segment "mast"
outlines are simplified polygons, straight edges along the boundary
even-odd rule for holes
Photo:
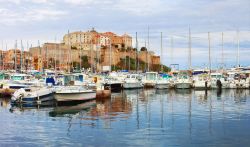
[[[49,66],[49,62],[48,49],[47,44],[46,47],[46,65],[47,63],[46,67],[48,70]]]
[[[22,64],[23,60],[22,61],[23,57],[23,44],[21,39],[21,49],[20,62],[20,70],[22,74],[22,66],[23,62]]]
[[[91,69],[91,73],[93,73],[93,38],[91,38],[91,49],[90,54],[91,58],[90,59]]]
[[[56,42],[57,40],[55,36],[55,43],[54,56],[54,67],[55,73],[57,69],[55,68],[57,68],[56,64],[57,58],[56,59],[57,50],[57,46]]]
[[[62,49],[61,46],[61,42],[59,42],[59,59],[58,57],[59,61],[59,71],[61,71],[61,67],[63,62],[62,54],[62,50],[61,52]]]
[[[171,64],[173,64],[173,36],[171,36],[171,50],[170,54],[171,52],[171,58],[170,56],[171,60]]]
[[[15,46],[15,59],[14,63],[15,73],[17,69],[17,64],[16,63],[17,59],[16,55],[17,47],[17,41],[16,39]]]
[[[39,66],[40,70],[43,70],[43,66],[42,53],[40,45],[40,41],[38,39],[39,52]]]
[[[27,44],[25,45],[27,45],[27,49],[28,53],[27,52],[28,60],[27,59],[26,55],[25,58],[25,62],[26,66],[25,64],[26,69],[26,73],[27,72],[29,65],[29,60],[30,58],[29,53],[30,55],[29,50],[29,44],[27,40]],[[27,60],[27,61],[26,62],[26,60]]]
[[[70,73],[71,64],[70,63],[70,59],[71,51],[70,46],[70,42],[69,29],[68,32],[68,56],[67,54],[68,58],[67,56],[68,60],[68,73]]]
[[[6,42],[5,47],[6,47],[5,50],[7,53],[8,47]],[[3,70],[5,70],[4,63],[3,64]]]
[[[163,64],[162,61],[163,55],[162,51],[163,53],[162,48],[163,48],[162,41],[162,31],[161,34],[161,53],[160,58],[161,62],[160,60],[161,67],[161,71],[163,74]]]
[[[1,56],[1,63],[2,65],[1,70],[5,69],[2,67],[4,67],[3,56],[3,41],[2,39],[2,43]]]
[[[192,68],[192,62],[191,57],[192,59],[191,54],[191,47],[192,49],[191,42],[192,44],[191,39],[191,30],[189,26],[189,56],[188,60],[189,64],[189,70],[193,69]]]
[[[112,52],[112,48],[111,50],[112,46],[111,41],[110,39],[110,43],[109,54],[109,60],[110,64],[109,62],[110,66],[110,73],[112,70],[112,56],[111,58],[112,54],[111,56]]]
[[[239,30],[237,30],[237,66],[240,67],[240,54],[239,43],[240,45],[239,38]]]
[[[222,53],[221,51],[222,55],[221,61],[222,65],[222,70],[224,67],[224,33],[222,31],[222,51],[221,49]]]
[[[82,37],[82,32],[80,30],[80,62],[79,66],[80,66],[79,68],[81,71],[82,67],[82,39],[81,41]]]
[[[131,65],[130,60],[131,54],[131,50],[129,50],[129,73],[130,71],[130,63]]]
[[[147,43],[148,43],[147,47],[148,45],[147,54],[147,71],[149,71],[149,61],[148,57],[149,47],[149,25],[148,28],[148,39],[147,37],[148,41]]]
[[[138,52],[138,44],[137,31],[136,34],[136,71],[137,73],[140,67],[139,66]]]
[[[208,43],[209,51],[209,74],[211,78],[211,52],[210,39],[210,32],[208,32],[208,41],[209,45]]]

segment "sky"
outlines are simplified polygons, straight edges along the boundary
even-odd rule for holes
[[[238,41],[239,39],[240,59],[240,64],[244,66],[250,66],[250,56],[250,0],[150,0],[54,0],[0,0],[0,39],[1,43],[0,48],[10,48],[14,48],[15,40],[17,40],[19,47],[22,39],[24,46],[35,46],[48,42],[60,42],[69,29],[71,32],[80,30],[85,31],[89,30],[93,27],[99,32],[113,31],[119,35],[127,33],[134,38],[133,43],[135,48],[135,34],[138,33],[138,44],[139,48],[145,45],[145,41],[149,50],[161,56],[162,63],[169,65],[174,63],[180,64],[180,68],[188,68],[188,62],[189,27],[191,31],[192,57],[192,67],[197,68],[208,67],[208,32],[210,32],[210,38],[212,66],[217,67],[221,66],[223,60],[225,67],[231,67],[237,65],[237,55]],[[160,33],[163,32],[163,47],[161,55],[160,43]],[[223,46],[223,54],[222,51],[222,32],[224,33]],[[149,47],[148,44],[148,33],[149,35]]]

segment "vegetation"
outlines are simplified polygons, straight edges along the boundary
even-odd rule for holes
[[[140,51],[147,51],[147,48],[145,47],[141,47]]]
[[[144,61],[139,60],[139,63],[136,63],[136,59],[132,58],[131,58],[128,56],[125,57],[127,58],[121,58],[119,63],[116,65],[112,65],[112,70],[119,70],[128,69],[132,70],[136,71],[134,70],[146,71],[147,69],[147,63],[143,62]],[[161,72],[161,65],[159,64],[155,64],[155,66],[154,64],[150,70],[155,71]],[[164,65],[162,66],[163,68],[163,72],[170,72],[171,69],[168,67]],[[137,68],[137,64],[139,65]],[[129,63],[130,61],[130,65]]]

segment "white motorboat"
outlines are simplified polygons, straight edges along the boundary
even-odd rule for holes
[[[21,88],[14,92],[14,93],[11,98],[11,101],[14,103],[41,103],[52,100],[54,99],[53,94],[53,89],[46,87],[39,87],[41,88],[35,87],[31,87],[33,88],[27,89]]]
[[[211,88],[215,89],[217,88],[221,89],[219,88],[227,89],[225,88],[230,88],[230,81],[227,80],[223,75],[224,74],[218,73],[211,73]]]
[[[192,79],[189,77],[187,73],[179,73],[179,74],[175,82],[175,88],[178,89],[190,89],[192,87],[193,83]]]
[[[123,86],[124,89],[131,89],[142,88],[143,86],[141,79],[141,76],[138,74],[128,74],[124,81]]]
[[[172,88],[173,84],[173,82],[171,82],[170,76],[166,75],[162,75],[162,76],[159,75],[156,81],[156,83],[155,87],[158,89],[167,89]]]
[[[204,74],[200,75],[197,75],[193,77],[193,82],[194,80],[193,87],[196,89],[210,89],[211,87],[211,81],[209,79],[208,75]]]
[[[85,87],[79,86],[59,86],[61,87],[57,87],[55,91],[55,97],[56,101],[60,102],[75,101],[84,101],[97,98],[96,97],[96,91],[84,88]]]
[[[149,88],[154,88],[156,84],[156,81],[158,73],[156,72],[146,72],[145,76],[143,80],[144,87]]]

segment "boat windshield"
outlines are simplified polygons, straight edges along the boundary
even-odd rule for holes
[[[24,76],[12,76],[11,79],[14,80],[24,80]]]
[[[155,80],[156,79],[156,75],[153,73],[149,73],[151,74],[146,74],[146,79],[149,80]]]

